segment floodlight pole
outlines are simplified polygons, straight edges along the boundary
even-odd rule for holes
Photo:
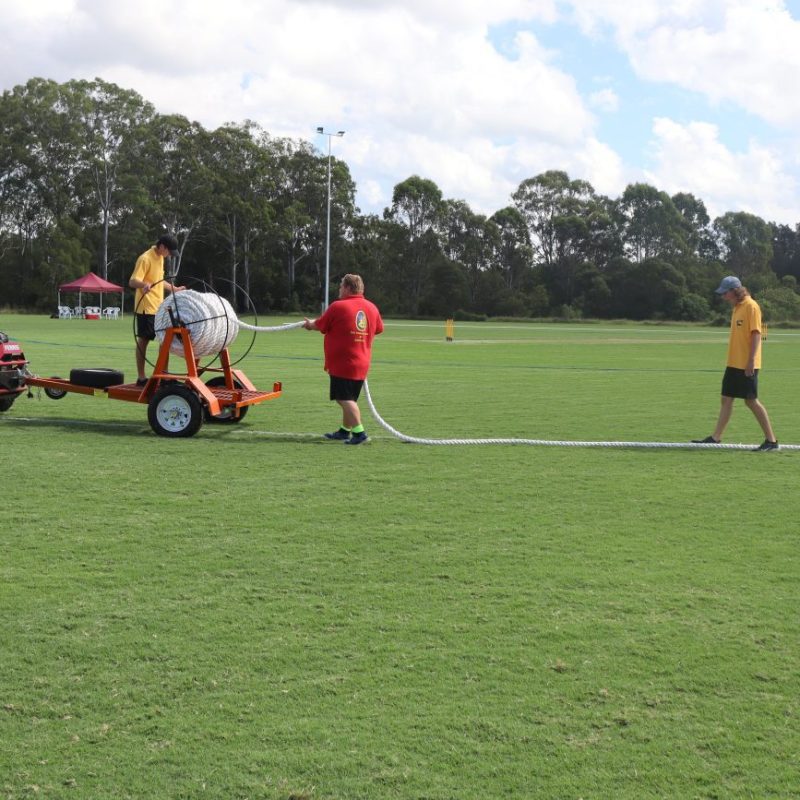
[[[326,132],[322,126],[316,128],[318,134],[328,136],[328,142],[327,183],[327,218],[326,241],[325,291],[325,297],[323,311],[327,309],[329,304],[330,270],[330,239],[331,217],[331,163],[332,141],[333,137],[343,137],[346,131],[330,132]]]

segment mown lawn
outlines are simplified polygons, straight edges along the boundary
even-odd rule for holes
[[[57,402],[34,393],[0,416],[0,462],[7,491],[0,541],[0,794],[7,798],[426,798],[787,798],[800,796],[800,694],[798,510],[796,487],[800,453],[415,445],[397,441],[364,413],[372,443],[355,449],[319,437],[338,423],[321,366],[321,336],[301,330],[259,335],[240,367],[261,387],[283,380],[284,397],[254,408],[238,426],[205,426],[190,440],[163,439],[150,431],[144,405],[71,395]],[[378,411],[399,431],[422,438],[499,437],[673,442],[709,434],[715,420],[727,331],[689,326],[456,324],[456,342],[445,343],[443,324],[390,321],[376,344],[370,386]],[[114,367],[134,377],[131,322],[68,321],[2,314],[0,328],[22,342],[34,373],[66,375],[71,367]],[[766,345],[760,392],[782,442],[800,444],[800,332],[773,331]],[[726,441],[759,443],[761,432],[745,407],[737,407]]]

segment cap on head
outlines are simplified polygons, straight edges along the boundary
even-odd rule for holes
[[[170,253],[170,255],[174,257],[178,255],[178,244],[177,240],[174,236],[167,234],[160,236],[155,246],[164,246]]]
[[[734,289],[741,288],[742,284],[738,278],[734,276],[728,276],[723,278],[719,286],[716,290],[716,293],[721,295]]]

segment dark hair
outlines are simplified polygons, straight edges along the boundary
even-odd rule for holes
[[[156,246],[163,246],[171,252],[178,250],[178,243],[177,239],[173,236],[168,234],[164,234],[157,239]]]
[[[732,289],[736,298],[737,303],[741,302],[745,297],[750,296],[750,294],[747,288],[742,286]]]

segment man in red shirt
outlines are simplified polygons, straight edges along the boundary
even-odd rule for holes
[[[326,438],[341,441],[354,446],[369,440],[361,421],[360,409],[357,402],[370,365],[373,338],[384,331],[383,322],[378,308],[364,297],[364,284],[360,275],[346,274],[340,283],[339,298],[330,305],[321,316],[313,320],[306,318],[303,326],[308,330],[319,330],[324,336],[324,368],[330,375],[330,399],[336,401],[342,408],[343,419],[341,427],[336,432],[324,434]]]

